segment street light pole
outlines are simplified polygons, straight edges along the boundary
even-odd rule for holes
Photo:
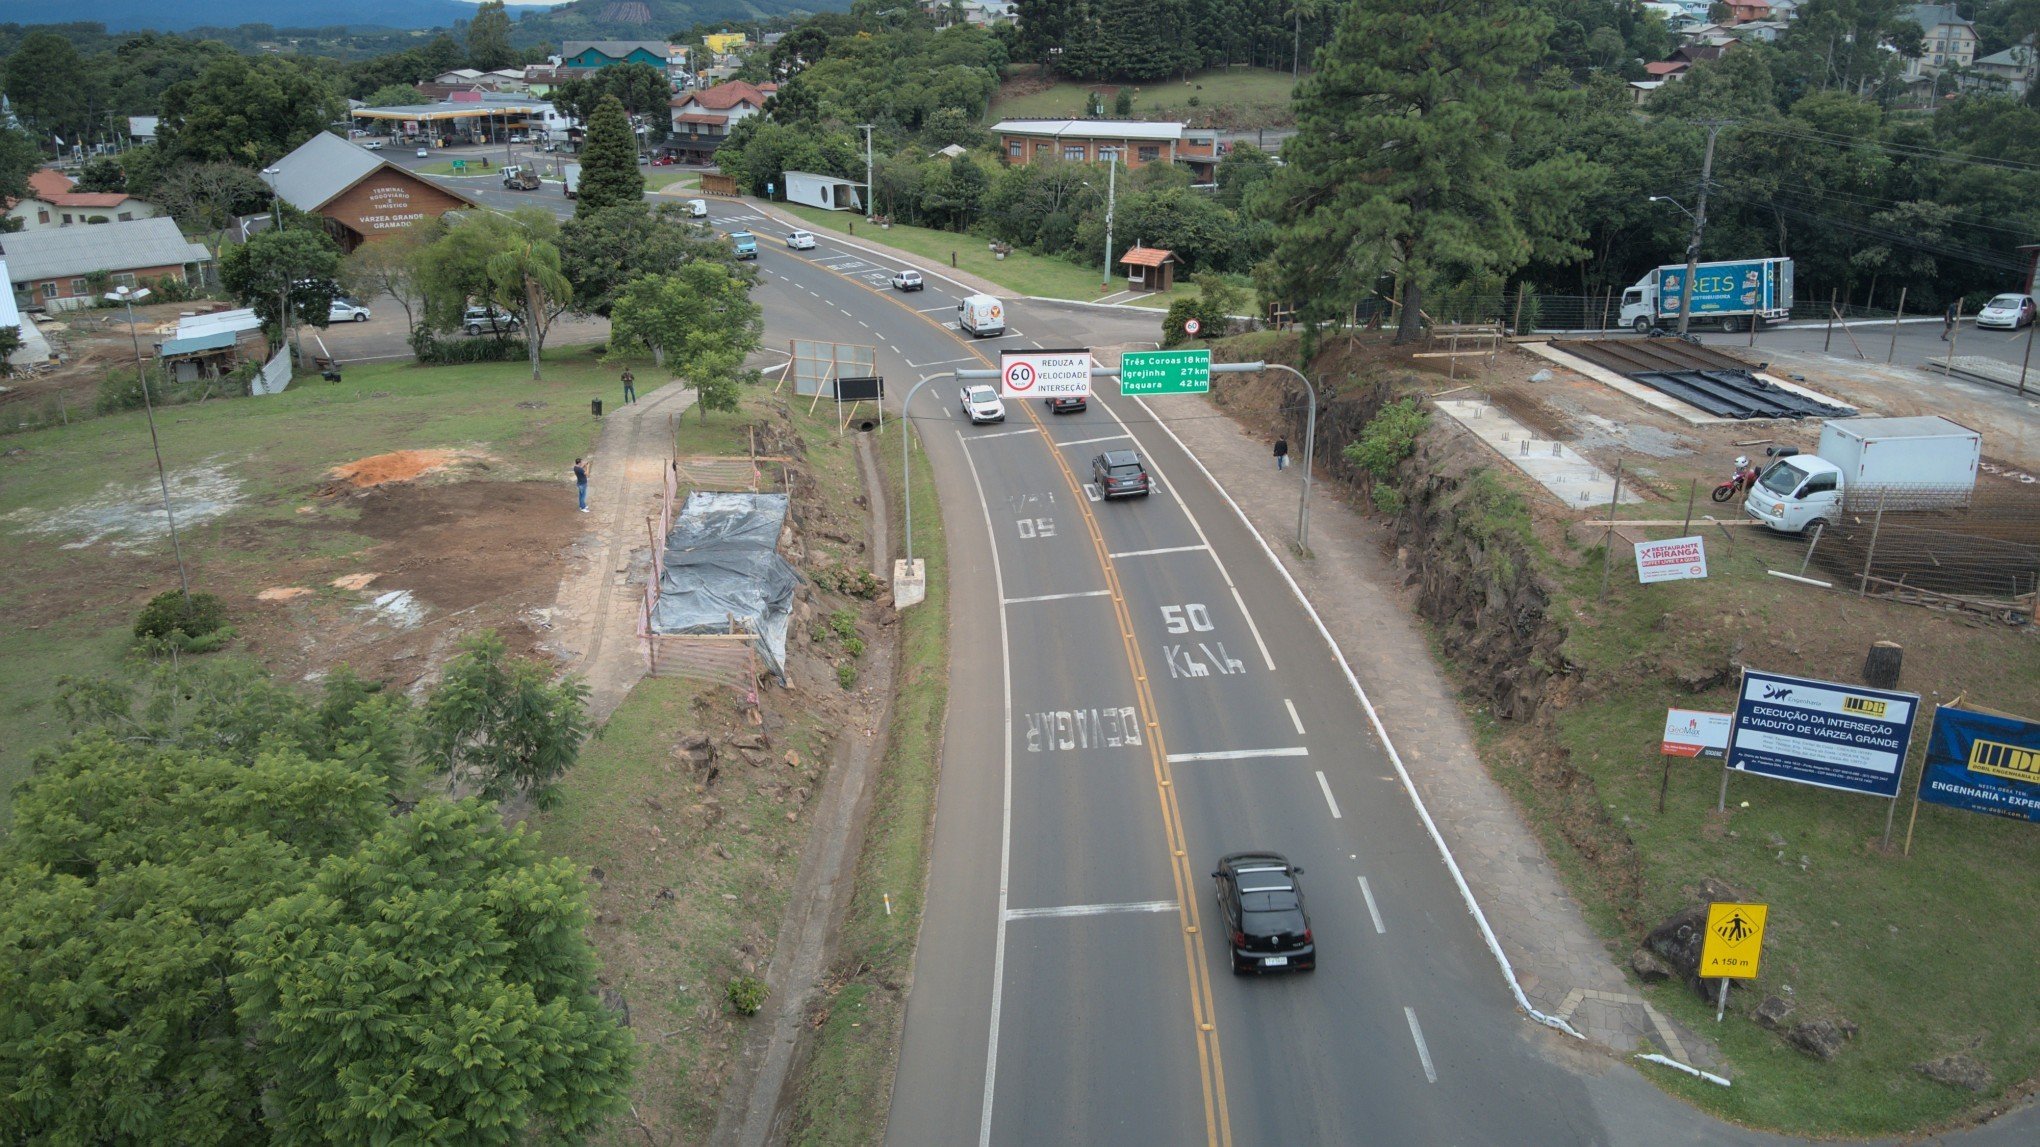
[[[1694,225],[1681,292],[1678,333],[1682,338],[1687,335],[1690,323],[1690,304],[1706,220],[1706,204],[1711,181],[1711,171],[1717,135],[1724,124],[1721,120],[1706,123],[1708,133],[1696,209],[1693,213]]]
[[[1302,489],[1298,509],[1297,543],[1300,548],[1308,549],[1309,498],[1311,491],[1314,451],[1317,398],[1313,384],[1302,372],[1281,363],[1263,363],[1263,368],[1285,371],[1294,376],[1305,385],[1309,398],[1305,442]]]
[[[1101,288],[1110,287],[1113,243],[1114,212],[1116,193],[1116,171],[1119,148],[1100,149],[1109,156],[1108,179],[1108,207],[1105,219],[1105,239],[1104,264],[1101,275]]]
[[[181,544],[177,530],[149,392],[146,366],[140,350],[138,329],[133,311],[134,302],[147,299],[151,292],[146,288],[132,289],[124,285],[105,295],[108,300],[120,302],[125,308],[131,332],[131,340],[136,358],[138,374],[159,480],[159,485],[179,575],[181,592],[188,602],[190,595],[188,577],[181,553]]]
[[[291,362],[294,368],[298,358],[290,329],[290,312],[288,296],[289,286],[287,281],[279,288],[279,332],[285,346],[291,349]],[[280,234],[283,224],[280,209],[280,199],[275,180],[281,169],[269,167],[262,170],[262,176],[272,192],[272,229]]]

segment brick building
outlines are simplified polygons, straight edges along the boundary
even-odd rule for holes
[[[1047,119],[1002,120],[991,129],[999,141],[1000,153],[1008,163],[1024,165],[1051,158],[1071,162],[1104,162],[1115,150],[1119,161],[1131,169],[1157,162],[1183,163],[1190,168],[1196,183],[1212,182],[1221,155],[1215,130],[1186,128],[1181,122]]]

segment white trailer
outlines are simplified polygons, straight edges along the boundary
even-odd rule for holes
[[[861,192],[865,185],[861,182],[806,172],[786,171],[781,174],[786,201],[830,210],[859,211],[864,210]]]

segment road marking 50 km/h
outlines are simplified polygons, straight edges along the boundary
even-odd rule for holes
[[[1209,967],[1205,957],[1192,862],[1148,676],[1116,570],[1089,501],[1078,496],[1077,503],[1105,577],[1135,685],[1136,705],[1149,733],[1147,741],[1162,814],[1189,979],[1193,1032],[1197,1045],[1208,1144],[1212,1147],[1231,1147],[1232,1139]],[[990,1026],[979,1140],[981,1147],[990,1146],[1004,968],[1011,845],[1012,745],[1011,659],[997,538],[985,493],[969,449],[963,451],[979,499],[993,553],[994,587],[1000,601],[1001,653],[1005,700],[1004,764],[1001,854]],[[1074,495],[1085,489],[1050,436],[1041,436]],[[954,337],[956,331],[891,299],[891,293],[844,276],[843,281],[880,296]],[[1020,404],[1036,429],[1046,430],[1032,404]],[[997,365],[974,346],[963,348],[988,368]],[[911,424],[911,411],[901,410],[902,421]]]

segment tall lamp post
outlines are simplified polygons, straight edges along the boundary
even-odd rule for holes
[[[874,125],[870,124],[858,124],[865,136],[867,166],[866,197],[867,222],[875,217],[875,201],[874,170],[872,144],[872,134]]]
[[[130,327],[132,342],[136,358],[138,374],[159,480],[159,485],[180,580],[181,592],[188,601],[190,594],[187,572],[181,553],[181,545],[175,522],[171,499],[149,392],[146,363],[140,350],[138,329],[133,311],[133,303],[148,299],[151,293],[147,288],[136,289],[123,285],[104,295],[107,300],[117,302],[124,306]]]
[[[279,333],[285,345],[291,348],[291,362],[295,365],[297,361],[296,347],[291,335],[289,302],[288,298],[289,284],[285,283],[279,290]],[[283,222],[280,210],[280,197],[276,184],[276,178],[280,173],[280,169],[272,166],[262,169],[261,176],[269,186],[272,193],[272,229],[278,232],[282,230]]]

